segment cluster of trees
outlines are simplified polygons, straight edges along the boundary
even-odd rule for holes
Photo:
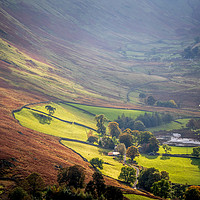
[[[98,133],[99,132],[101,136],[98,141],[99,145],[105,148],[114,149],[114,147],[116,147],[116,151],[120,152],[122,159],[125,152],[126,154],[126,149],[132,146],[136,148],[140,145],[141,152],[149,153],[150,152],[157,152],[159,149],[159,143],[158,141],[152,133],[148,131],[144,131],[132,130],[130,128],[126,128],[123,132],[120,128],[119,125],[116,121],[114,122],[109,122],[108,127],[110,136],[106,135],[106,129],[101,127],[105,127],[104,122],[105,124],[106,119],[103,115],[99,115],[94,118],[97,120]],[[91,133],[93,132],[89,132],[88,137],[88,141],[92,142],[97,142],[97,138]],[[122,114],[122,118],[118,117],[118,119],[122,119],[120,122],[124,124],[130,119],[128,118],[123,115]],[[146,117],[159,116],[158,114],[153,114],[151,115],[146,113],[144,116],[146,116]],[[133,123],[135,124],[139,127],[140,126],[140,122],[141,121],[137,120]],[[101,121],[98,121],[99,117],[100,116]],[[143,116],[139,116],[140,118],[143,117]],[[133,159],[132,155],[130,158]]]
[[[50,106],[52,105],[47,105],[46,107],[45,105],[45,110],[46,108],[49,113],[50,116],[51,114],[51,116],[55,113],[56,109],[57,108]]]
[[[59,185],[50,186],[46,186],[43,180],[39,174],[33,173],[26,178],[16,187],[10,191],[9,196],[9,200],[29,200],[33,199],[38,200],[62,200],[66,199],[71,200],[77,199],[75,200],[123,200],[123,194],[120,189],[113,186],[107,186],[101,173],[95,172],[92,177],[92,180],[85,184],[85,173],[84,168],[78,165],[75,165],[70,167],[64,168],[58,173],[58,181]]]
[[[127,129],[124,130],[124,131],[119,134],[118,139],[120,144],[124,144],[126,148],[133,146],[141,146],[140,150],[142,151],[140,152],[147,152],[145,153],[153,152],[157,152],[159,149],[159,143],[155,136],[150,132],[148,131],[142,131]],[[113,123],[118,125],[117,122],[110,122],[108,126],[110,127],[114,127],[110,124],[114,124]],[[118,131],[118,128],[117,129]]]
[[[164,107],[177,108],[178,106],[174,100],[164,101],[160,101],[156,100],[153,96],[148,96],[146,100],[146,104],[149,105],[153,106],[154,105],[158,106],[159,107]]]
[[[178,106],[174,100],[170,100],[168,101],[158,101],[156,102],[156,106],[160,107],[164,107],[177,108]]]
[[[183,199],[188,200],[195,200],[200,199],[200,186],[192,186],[188,187],[187,185],[175,184],[171,184],[171,182],[169,182],[169,174],[165,171],[161,171],[160,173],[157,169],[153,168],[150,168],[143,170],[140,174],[138,178],[138,187],[141,188],[145,189],[145,190],[153,193],[154,195],[159,196],[163,198],[167,198],[183,200]]]
[[[164,113],[160,114],[156,112],[152,112],[154,113],[146,113],[143,115],[138,116],[134,121],[131,117],[127,117],[123,114],[116,119],[115,122],[117,122],[119,124],[119,128],[122,130],[124,130],[128,128],[133,129],[131,130],[135,130],[144,131],[146,129],[144,128],[155,127],[165,123],[168,123],[174,120],[173,116],[168,113]]]
[[[165,123],[169,123],[174,120],[173,116],[168,113],[164,113],[160,114],[156,112],[152,112],[154,113],[146,113],[143,115],[138,116],[136,119],[137,120],[142,121],[144,124],[146,128],[160,126],[160,125]]]

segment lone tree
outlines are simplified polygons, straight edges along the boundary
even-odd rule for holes
[[[109,122],[108,126],[110,133],[110,134],[112,137],[113,139],[114,135],[117,139],[121,133],[121,129],[119,128],[119,124],[116,122]]]
[[[49,105],[47,105],[46,107],[45,105],[45,110],[46,108],[48,112],[49,110],[49,115],[51,115],[52,116],[55,112],[56,108],[53,107]]]
[[[118,178],[122,180],[126,183],[131,184],[135,182],[136,178],[136,170],[134,168],[130,167],[122,167],[121,170],[121,172]]]
[[[105,135],[106,131],[106,128],[104,124],[107,120],[107,118],[102,114],[98,115],[97,116],[96,114],[95,119],[97,123],[96,125],[98,129],[97,128],[97,132],[101,134],[101,135]]]
[[[133,146],[129,146],[131,147],[128,147],[126,154],[127,156],[131,158],[131,161],[133,161],[133,159],[137,156],[139,156],[139,152],[137,147]]]
[[[82,188],[83,186],[83,185],[85,178],[85,173],[83,167],[82,167],[78,165],[73,165],[75,166],[72,166],[62,169],[58,175],[58,183],[61,184],[65,184],[69,186],[72,186],[77,189],[78,188]]]

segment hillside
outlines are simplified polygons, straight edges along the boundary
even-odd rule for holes
[[[113,101],[123,102],[127,100],[127,96],[128,92],[138,89],[144,92],[153,93],[162,99],[163,95],[163,85],[166,98],[171,98],[182,103],[191,106],[189,101],[180,90],[187,88],[189,95],[194,93],[191,88],[197,92],[198,88],[198,82],[196,78],[189,84],[187,83],[189,78],[185,76],[186,82],[179,81],[179,76],[185,74],[185,69],[178,68],[181,67],[191,65],[186,62],[176,63],[169,71],[170,59],[165,61],[166,57],[175,52],[180,53],[183,49],[180,44],[187,46],[194,37],[199,35],[199,15],[198,13],[199,1],[181,1],[177,0],[170,3],[167,1],[130,1],[96,1],[56,1],[29,1],[17,0],[13,1],[5,0],[1,2],[1,17],[0,30],[1,38],[9,42],[23,52],[28,54],[32,58],[47,63],[55,68],[49,72],[53,75],[55,74],[59,77],[76,84],[68,87],[66,93],[70,90],[77,92],[75,87],[81,86],[85,91],[100,95],[103,98],[109,98]],[[151,53],[153,48],[166,54],[164,58],[156,62],[154,60],[158,55],[150,57],[150,61],[146,62],[144,57],[142,61],[135,59],[137,56],[130,57],[129,53],[134,55]],[[192,106],[196,106],[198,101],[195,95],[192,100]],[[36,91],[42,86],[38,82]],[[54,88],[55,93],[58,94],[58,88]],[[1,59],[5,60],[5,57],[1,53]],[[175,96],[179,92],[180,100]],[[147,84],[149,85],[147,89],[145,88]],[[155,93],[159,91],[161,95]],[[8,62],[12,62],[11,58]],[[53,82],[50,78],[49,82]]]
[[[99,1],[85,0],[79,0],[73,1],[67,0],[0,0],[0,7],[0,132],[1,136],[0,141],[1,148],[0,159],[7,159],[15,165],[14,171],[8,173],[8,178],[19,174],[26,175],[33,171],[41,173],[47,183],[54,183],[56,179],[56,165],[73,165],[74,163],[82,165],[87,169],[87,181],[91,178],[92,170],[79,156],[60,144],[58,138],[40,133],[23,127],[13,118],[12,111],[21,107],[26,104],[45,101],[60,100],[76,102],[99,106],[121,107],[125,108],[140,109],[147,111],[168,111],[188,116],[200,116],[199,110],[200,78],[200,64],[199,59],[184,59],[180,56],[184,49],[191,45],[195,48],[194,38],[200,35],[200,4],[199,0],[155,0],[103,0]],[[173,99],[180,105],[180,109],[172,108],[161,108],[147,105],[137,100],[140,93],[153,96],[159,100],[166,101]],[[119,184],[111,181],[115,185]]]

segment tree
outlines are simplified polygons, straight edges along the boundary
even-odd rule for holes
[[[200,147],[194,147],[193,150],[192,155],[196,157],[200,157]]]
[[[140,93],[139,96],[139,98],[146,98],[146,94],[144,93]]]
[[[134,129],[140,131],[144,131],[145,130],[145,126],[143,122],[139,120],[138,120],[134,122]]]
[[[103,194],[105,193],[105,187],[106,189],[105,182],[101,173],[99,172],[95,172],[92,177],[93,177],[93,180],[94,186],[97,192],[98,197],[99,197]]]
[[[185,198],[185,200],[200,200],[200,186],[190,186],[186,191],[184,196]]]
[[[12,200],[24,200],[25,198],[28,199],[26,200],[31,199],[28,195],[26,191],[22,188],[21,187],[17,187],[13,189],[9,194],[9,199]]]
[[[82,167],[78,165],[73,165],[75,166],[72,166],[62,169],[58,175],[58,183],[61,184],[65,184],[69,186],[73,186],[75,188],[80,188],[78,187],[82,188],[83,186],[83,185],[85,178],[85,173],[83,167]]]
[[[132,135],[125,132],[125,133],[120,134],[119,139],[120,143],[124,143],[127,149],[129,147],[133,144],[133,139]]]
[[[101,134],[101,135],[105,135],[106,131],[106,128],[104,124],[107,120],[105,116],[102,114],[98,115],[97,116],[96,114],[95,119],[97,123],[96,125],[98,129],[97,128],[97,132]]]
[[[107,200],[123,200],[123,195],[122,191],[118,188],[113,186],[107,186],[106,190],[105,195],[104,195]]]
[[[126,147],[124,143],[120,143],[120,145],[119,143],[115,149],[118,153],[119,152],[122,157],[123,157],[123,156],[126,152]]]
[[[170,152],[169,151],[173,150],[171,148],[171,147],[166,144],[163,144],[162,147],[164,150],[166,154]]]
[[[161,171],[161,179],[169,180],[169,173],[165,171]]]
[[[31,195],[33,195],[33,197],[40,196],[41,191],[43,191],[45,187],[45,184],[42,178],[39,174],[34,172],[34,173],[31,174],[25,179],[23,184],[25,189],[29,192],[30,192]]]
[[[168,107],[177,108],[178,107],[175,101],[173,100],[169,100],[169,102],[170,106]]]
[[[92,181],[89,181],[87,185],[86,184],[85,193],[91,194],[94,199],[97,199],[97,192],[95,186],[94,181],[90,180]]]
[[[97,158],[93,158],[90,160],[90,164],[91,164],[97,167],[102,170],[103,169],[103,165],[104,161],[101,159]]]
[[[110,133],[110,134],[113,138],[115,136],[117,139],[121,133],[121,131],[119,127],[119,124],[116,122],[109,122],[108,126]]]
[[[154,137],[153,136],[153,134],[151,132],[147,131],[142,131],[144,132],[140,132],[139,139],[139,144],[149,143],[150,138]]]
[[[98,143],[98,137],[94,135],[90,135],[92,136],[89,136],[88,141],[87,139],[88,142],[93,144],[94,142]]]
[[[131,184],[135,182],[136,178],[136,170],[134,168],[130,167],[122,167],[121,170],[121,172],[118,178],[122,180],[126,183]]]
[[[171,187],[169,181],[163,179],[157,182],[154,182],[151,188],[151,192],[152,191],[154,195],[159,196],[163,198],[168,198],[170,193]]]
[[[154,105],[156,101],[154,97],[153,96],[149,96],[147,99],[147,104],[150,105]]]
[[[46,108],[48,112],[49,110],[49,115],[51,115],[52,116],[55,112],[56,108],[53,107],[49,105],[47,105],[46,107],[45,105],[45,110]]]
[[[177,184],[178,183],[173,183],[173,185],[171,185],[171,199],[180,199],[180,200],[184,199],[184,195],[187,187],[187,185]]]
[[[157,182],[161,180],[162,178],[161,179],[161,174],[157,169],[153,168],[149,168],[141,172],[138,178],[138,187],[142,188],[150,192],[151,190],[151,188],[154,182]]]
[[[147,150],[147,152],[154,152],[155,153],[159,151],[159,142],[154,135],[153,138],[152,136],[149,140],[149,144],[148,142],[149,146]]]
[[[137,147],[133,146],[129,146],[131,147],[128,147],[126,154],[127,156],[131,158],[131,161],[133,161],[133,159],[137,156],[139,156],[139,152]]]
[[[103,136],[105,137],[100,138],[99,141],[99,145],[105,148],[112,149],[116,146],[115,145],[112,139],[109,137]]]

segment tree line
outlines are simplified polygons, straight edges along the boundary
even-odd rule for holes
[[[148,113],[146,111],[144,115],[142,115],[138,116],[134,121],[133,118],[129,117],[127,117],[123,114],[116,119],[115,122],[117,122],[119,125],[120,129],[124,130],[128,128],[133,129],[131,130],[135,130],[144,131],[146,127],[147,128],[159,126],[166,123],[169,123],[174,120],[173,116],[168,113],[163,113],[159,114],[158,112]]]
[[[76,199],[77,200],[123,200],[123,195],[122,191],[118,188],[113,186],[106,185],[103,177],[100,172],[96,172],[92,175],[92,179],[87,183],[85,181],[85,169],[78,165],[72,166],[60,169],[57,180],[58,184],[52,186],[46,185],[41,176],[37,173],[33,173],[28,176],[24,179],[18,182],[17,186],[10,191],[8,197],[11,200],[33,200],[31,199],[38,200],[72,200]]]

